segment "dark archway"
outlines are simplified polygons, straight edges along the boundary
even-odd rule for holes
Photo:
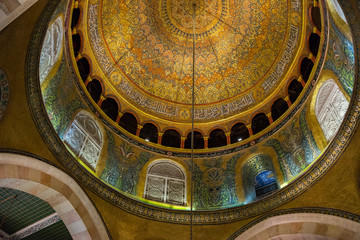
[[[210,133],[208,141],[208,147],[210,148],[219,147],[227,145],[227,142],[225,132],[221,129],[215,129]]]
[[[106,115],[114,121],[116,121],[116,119],[118,115],[118,106],[117,101],[111,98],[108,98],[104,100],[101,105],[101,109],[103,110]]]
[[[135,116],[133,114],[129,113],[124,113],[120,119],[119,124],[120,126],[130,133],[134,134],[135,135],[137,131],[137,120]]]
[[[288,106],[287,102],[281,98],[279,99],[277,99],[273,104],[271,108],[271,114],[273,121],[275,121],[287,111],[289,107]]]
[[[250,136],[249,133],[248,128],[244,125],[246,124],[240,123],[236,123],[231,129],[230,140],[231,138],[231,143],[235,143],[243,140],[249,137]]]
[[[150,123],[146,123],[140,131],[139,137],[151,142],[156,143],[158,142],[158,130],[156,126],[154,124]]]
[[[76,57],[79,53],[81,46],[81,38],[79,34],[76,34],[72,35],[72,40],[73,48],[74,56]]]
[[[302,78],[306,83],[309,78],[310,74],[314,65],[314,63],[308,58],[304,58],[301,62],[300,70],[301,72]]]
[[[320,32],[321,30],[321,17],[320,8],[318,7],[312,7],[311,10],[311,19],[313,23]]]
[[[90,66],[89,61],[85,58],[81,58],[81,59],[77,61],[77,64],[80,75],[83,81],[85,82],[90,73]]]
[[[255,115],[252,120],[252,128],[253,134],[259,133],[259,132],[263,130],[270,125],[270,123],[268,117],[263,113],[259,113]]]
[[[320,37],[319,35],[315,33],[311,33],[309,39],[309,48],[313,55],[316,56],[317,56],[318,51],[319,49],[320,41]]]
[[[194,131],[194,149],[203,149],[204,147],[204,139],[202,134],[198,131]],[[191,149],[191,131],[187,136],[184,147],[186,149]]]
[[[77,8],[73,9],[71,24],[71,28],[73,29],[79,22],[80,18],[80,8]]]
[[[303,89],[303,87],[301,83],[295,79],[289,84],[288,89],[289,99],[291,103],[294,103],[300,94]]]
[[[100,82],[96,79],[93,79],[91,82],[90,81],[86,87],[90,95],[95,102],[97,104],[100,99],[100,98],[102,91],[102,86]]]
[[[181,144],[181,136],[179,132],[175,130],[171,129],[165,131],[162,137],[161,145],[170,147],[179,148],[180,148]]]

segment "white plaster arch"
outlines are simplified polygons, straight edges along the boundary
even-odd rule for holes
[[[275,240],[302,239],[306,237],[305,239],[338,240],[337,239],[355,240],[360,239],[360,223],[336,216],[316,213],[295,213],[293,214],[285,214],[268,218],[250,228],[246,231],[236,237],[235,240],[256,240],[260,239],[267,240]]]
[[[30,157],[17,154],[7,153],[0,153],[0,187],[5,187],[23,191],[38,197],[51,205],[62,220],[67,228],[73,239],[95,239],[104,240],[109,239],[107,232],[106,227],[99,214],[88,197],[76,181],[64,172],[57,168],[37,159]]]

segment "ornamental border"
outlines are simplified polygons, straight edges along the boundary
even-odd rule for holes
[[[157,221],[181,224],[190,224],[191,213],[188,211],[166,209],[146,204],[133,199],[120,193],[88,172],[67,150],[59,137],[54,130],[46,113],[42,98],[38,75],[39,60],[41,47],[46,31],[48,23],[60,0],[53,0],[48,3],[38,21],[33,31],[29,44],[26,59],[25,73],[26,91],[30,111],[37,127],[42,137],[58,160],[66,169],[82,186],[86,187],[103,199],[127,212],[137,216]],[[228,223],[250,218],[280,206],[300,195],[319,180],[337,161],[349,143],[351,138],[354,134],[359,122],[360,110],[360,83],[355,80],[354,87],[354,95],[351,100],[349,109],[346,118],[334,140],[323,154],[320,159],[315,162],[311,168],[300,177],[290,184],[282,189],[261,200],[246,205],[215,211],[195,211],[192,213],[193,219],[193,224],[199,225],[200,224],[207,225]],[[353,29],[360,29],[360,25],[355,14],[352,12],[352,5],[345,0],[341,0],[349,19],[350,25]],[[360,31],[353,31],[355,60],[360,53]],[[360,72],[360,61],[356,61],[356,79]]]
[[[325,7],[325,3],[323,3],[324,21],[324,43],[321,50],[323,54],[320,57],[314,73],[313,80],[309,83],[304,91],[304,95],[290,112],[277,125],[273,124],[267,132],[253,140],[239,146],[233,147],[230,145],[226,145],[227,149],[215,151],[211,149],[204,153],[194,153],[194,158],[210,158],[230,154],[252,147],[252,146],[261,142],[274,134],[287,123],[288,123],[295,114],[303,107],[309,96],[320,74],[324,64],[327,51],[327,45],[329,36],[328,31],[329,28],[328,13]],[[190,153],[182,152],[175,148],[170,150],[165,150],[161,148],[161,145],[155,144],[158,146],[152,146],[136,141],[131,134],[127,135],[116,126],[109,121],[107,117],[104,117],[105,114],[99,112],[85,92],[86,92],[78,79],[77,75],[74,68],[73,62],[69,56],[71,51],[67,34],[65,34],[66,51],[65,56],[70,63],[69,65],[69,69],[74,78],[74,83],[83,99],[91,110],[92,112],[97,113],[98,118],[103,122],[105,126],[130,143],[141,148],[155,153],[175,157],[188,158],[192,157]],[[69,16],[65,16],[68,22]]]

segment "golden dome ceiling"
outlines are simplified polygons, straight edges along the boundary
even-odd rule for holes
[[[41,91],[29,83],[33,112],[47,141],[64,165],[89,187],[111,202],[138,215],[160,220],[186,223],[192,195],[194,200],[195,219],[198,223],[223,222],[248,217],[279,205],[304,191],[326,171],[336,159],[338,151],[320,162],[329,143],[339,129],[351,96],[354,81],[352,44],[328,17],[325,1],[267,1],[263,0],[225,1],[115,1],[105,0],[75,1],[59,0],[60,4],[47,14],[49,25],[45,26],[41,20],[33,38],[38,42],[28,51],[41,52],[40,59],[32,59],[40,54],[29,54],[29,81],[40,78]],[[191,129],[192,67],[195,67],[195,130],[203,134],[204,146],[194,153],[193,169],[190,163],[190,150],[186,149],[186,139]],[[177,148],[165,146],[160,140],[169,128],[180,132],[181,144]],[[206,144],[214,130],[222,129],[226,146],[212,148]],[[341,113],[336,121],[326,117],[324,106],[329,96],[335,96],[333,108]],[[157,141],[148,142],[141,135],[142,128],[149,122],[156,126]],[[159,176],[165,169],[166,184],[173,185],[171,198],[161,196]],[[231,141],[233,129],[240,122],[248,133],[247,139]],[[122,127],[121,120],[128,112],[136,116],[133,133]],[[255,132],[254,119],[261,113],[269,123],[266,127]],[[276,116],[272,108],[279,99],[286,105]],[[33,78],[33,68],[40,67],[32,62],[47,64],[39,69],[43,73]],[[317,96],[326,85],[328,94]],[[43,46],[36,40],[45,36]],[[65,46],[54,51],[54,46]],[[111,99],[115,105],[108,105]],[[346,145],[345,139],[341,147]]]
[[[133,2],[104,0],[79,3],[84,12],[83,21],[77,28],[84,36],[85,47],[82,55],[91,58],[92,76],[100,77],[104,85],[103,96],[111,95],[116,97],[121,105],[124,101],[124,108],[137,109],[138,116],[149,114],[154,117],[177,122],[189,123],[192,94],[192,68],[194,63],[195,75],[195,122],[210,122],[241,114],[250,109],[254,111],[272,100],[274,93],[284,98],[288,80],[286,75],[292,74],[293,66],[297,56],[301,51],[301,37],[304,25],[308,20],[304,20],[300,7],[290,1],[260,1],[256,0],[238,1],[200,1],[139,1]],[[195,51],[192,47],[195,40]],[[193,62],[193,52],[195,57],[195,62]]]
[[[113,1],[103,1],[101,11],[101,37],[108,50],[105,55],[95,52],[97,59],[111,57],[109,62],[118,68],[112,69],[110,80],[113,87],[121,93],[121,81],[126,81],[138,91],[151,97],[180,104],[191,104],[191,96],[193,45],[193,28],[194,22],[191,9],[192,2],[197,3],[195,14],[195,88],[196,104],[211,104],[236,97],[241,97],[265,80],[264,76],[268,73],[280,54],[285,42],[289,16],[287,2],[268,1],[261,3],[257,1],[207,1],[206,6],[204,1],[172,1],[140,1],[136,4],[126,5],[125,2],[118,4]],[[90,35],[90,42],[98,41]]]

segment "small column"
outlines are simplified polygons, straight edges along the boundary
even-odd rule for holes
[[[314,63],[315,63],[316,59],[314,55],[311,53],[310,53],[308,58]]]
[[[271,112],[265,115],[268,117],[269,120],[269,123],[272,124],[273,122],[273,120]]]
[[[181,144],[180,148],[184,148],[186,137],[181,137]]]
[[[91,75],[89,75],[86,80],[84,84],[85,84],[86,88],[88,84],[88,83],[92,81],[92,78],[89,76]]]
[[[245,126],[247,127],[247,128],[249,132],[249,135],[252,136],[253,134],[253,132],[251,126],[253,125],[250,124]]]
[[[287,96],[283,99],[287,102],[288,107],[290,107],[292,104],[290,100],[289,101],[289,96]]]
[[[102,104],[102,103],[106,98],[105,97],[101,95],[99,100],[97,104],[100,108]]]
[[[208,141],[209,137],[203,137],[204,139],[204,148],[207,149],[208,147]]]
[[[81,53],[78,53],[78,54],[75,59],[77,61],[79,61],[82,57]]]
[[[137,127],[136,136],[139,136],[140,132],[140,130],[144,127],[139,124],[137,124]]]
[[[313,33],[317,33],[315,34],[321,35],[321,33],[317,27],[315,25],[313,28]]]
[[[123,115],[121,112],[118,112],[118,116],[117,117],[116,122],[118,125],[121,118]]]
[[[77,5],[79,5],[78,1],[74,1],[74,5],[73,8],[76,9],[80,6]]]
[[[163,133],[158,132],[158,142],[156,143],[161,144]]]
[[[77,29],[75,28],[73,29],[72,30],[72,35],[75,35],[77,33]]]
[[[227,143],[227,145],[231,144],[231,141],[230,136],[231,132],[227,132],[226,134],[225,132]]]
[[[304,88],[306,84],[301,75],[300,76],[297,80],[297,81],[301,83],[302,87]]]

